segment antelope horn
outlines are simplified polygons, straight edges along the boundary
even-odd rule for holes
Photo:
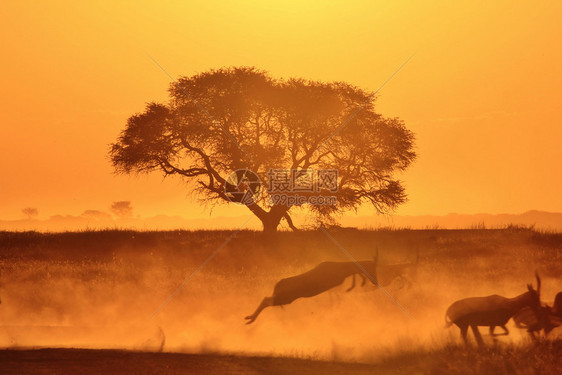
[[[539,276],[538,271],[535,271],[535,275],[537,280],[537,292],[539,295],[540,297],[541,281],[541,280]]]

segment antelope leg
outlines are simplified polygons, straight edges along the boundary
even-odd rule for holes
[[[484,346],[484,342],[478,328],[479,327],[475,325],[471,325],[471,328],[478,344],[480,348]]]
[[[356,282],[355,274],[353,274],[352,277],[352,284],[346,291],[346,292],[350,292],[353,288],[354,289]]]
[[[366,282],[366,278],[364,274],[361,273],[359,274],[362,279],[361,287],[364,287]]]
[[[461,337],[463,338],[465,345],[468,345],[467,333],[468,329],[468,325],[464,326],[460,326]]]
[[[543,314],[543,323],[545,334],[547,334],[555,328],[559,326],[556,322],[552,322],[550,318],[550,315],[547,309],[546,313]]]
[[[268,307],[273,305],[273,297],[265,297],[260,304],[253,314],[245,317],[246,320],[248,320],[245,324],[249,324],[253,323],[264,308]]]
[[[490,326],[490,335],[493,336],[498,336],[509,335],[509,332],[505,325],[501,325],[503,326],[498,326],[504,330],[504,333],[495,334],[494,331],[494,330],[496,326]]]
[[[509,331],[505,325],[501,325],[503,326],[499,326],[504,330],[505,333],[502,335],[509,335]]]

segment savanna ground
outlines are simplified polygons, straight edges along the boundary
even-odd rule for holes
[[[345,293],[352,280],[320,296],[298,300],[289,305],[265,309],[254,324],[246,326],[243,317],[251,313],[279,279],[300,273],[325,260],[349,260],[340,248],[322,232],[281,232],[270,238],[253,231],[241,231],[170,299],[179,286],[233,234],[228,231],[177,231],[161,232],[103,231],[53,234],[0,232],[0,347],[0,372],[31,373],[264,373],[327,374],[360,373],[448,373],[471,374],[496,373],[557,373],[562,366],[561,328],[554,330],[548,339],[534,346],[522,332],[509,323],[511,334],[495,342],[481,329],[488,346],[484,350],[466,349],[461,345],[457,327],[443,329],[445,310],[456,299],[472,296],[499,294],[511,297],[523,293],[528,282],[536,286],[534,272],[537,268],[542,278],[542,299],[550,303],[562,286],[562,234],[539,232],[524,228],[441,230],[330,230],[335,240],[358,260],[372,259],[378,246],[380,265],[414,262],[419,252],[419,262],[410,289],[397,280],[385,288],[407,313],[371,283]]]

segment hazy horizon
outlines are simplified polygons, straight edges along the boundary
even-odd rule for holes
[[[113,213],[109,210],[86,210],[79,215],[59,214],[46,217],[21,218],[13,220],[6,220],[0,217],[0,230],[34,230],[46,232],[118,229],[147,230],[213,230],[238,229],[244,222],[243,229],[261,230],[261,222],[248,213],[236,216],[230,215],[210,215],[205,218],[187,218],[180,215],[173,215],[160,214],[152,216],[145,216],[137,215],[133,209],[129,214],[124,216]],[[475,214],[449,213],[445,215],[349,215],[340,218],[339,223],[342,227],[365,229],[388,228],[400,229],[404,228],[413,229],[488,229],[505,228],[511,226],[529,227],[539,230],[562,231],[562,213],[532,210],[521,213],[513,214],[508,213],[498,214],[481,213]],[[310,229],[313,223],[305,213],[293,214],[293,219],[296,225],[305,229]],[[286,224],[282,223],[280,229],[290,230]]]

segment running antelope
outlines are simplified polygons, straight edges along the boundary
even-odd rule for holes
[[[541,307],[541,316],[537,316],[531,308],[527,307],[520,310],[513,318],[517,327],[523,329],[527,329],[527,331],[533,340],[537,339],[536,334],[543,330],[546,335],[555,328],[562,325],[562,292],[560,292],[556,295],[553,307],[546,305]]]
[[[540,291],[541,281],[538,273],[536,273],[537,285],[537,290],[534,290],[531,284],[527,285],[528,291],[514,298],[508,298],[497,295],[493,295],[485,297],[475,297],[463,299],[455,302],[449,307],[445,316],[446,328],[454,324],[458,326],[462,337],[466,344],[468,343],[467,338],[468,327],[470,326],[479,346],[483,346],[483,340],[477,326],[489,326],[490,334],[494,337],[494,329],[497,325],[506,332],[500,335],[508,335],[509,333],[505,325],[515,314],[525,307],[529,307],[535,312],[536,316],[540,316]]]
[[[410,288],[412,284],[411,280],[414,276],[416,268],[419,263],[419,252],[418,250],[415,263],[410,263],[387,265],[377,265],[377,287],[384,287],[390,285],[395,280],[401,280],[402,284],[401,288],[405,285]],[[355,278],[356,274],[352,274],[352,285],[346,291],[348,292],[355,288],[356,282]],[[366,282],[366,276],[362,273],[357,273],[362,279],[361,286],[363,287]]]
[[[345,262],[325,262],[321,263],[309,271],[302,274],[280,280],[275,286],[272,297],[265,297],[252,315],[245,317],[248,325],[254,322],[263,309],[270,306],[280,306],[289,304],[298,298],[315,296],[342,284],[347,277],[365,273],[374,284],[377,284],[377,275],[376,270],[378,259],[378,250],[373,261]],[[352,286],[347,291],[351,290],[355,285],[355,278],[353,278]]]

